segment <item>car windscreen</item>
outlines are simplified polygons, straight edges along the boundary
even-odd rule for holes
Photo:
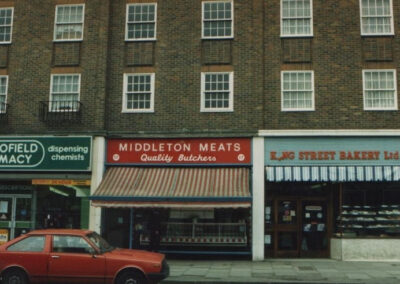
[[[87,236],[89,239],[91,241],[97,246],[101,253],[107,252],[108,251],[112,251],[114,248],[105,240],[98,234],[95,232],[93,232],[87,235]]]

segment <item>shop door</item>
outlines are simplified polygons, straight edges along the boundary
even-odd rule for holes
[[[299,230],[300,226],[299,211],[298,201],[294,199],[277,199],[276,202],[277,217],[275,229],[275,237],[277,241],[275,245],[275,255],[278,257],[295,257],[299,255]]]
[[[302,201],[302,218],[301,241],[301,256],[306,257],[324,257],[328,256],[327,250],[328,244],[327,227],[327,202],[323,201]]]
[[[2,243],[12,239],[24,233],[29,231],[33,226],[32,221],[31,208],[32,210],[32,195],[0,195],[0,243]]]
[[[327,227],[328,214],[327,205],[328,203],[326,199],[303,200],[300,198],[277,198],[266,202],[266,230],[265,239],[266,257],[329,257],[328,246],[328,238]]]

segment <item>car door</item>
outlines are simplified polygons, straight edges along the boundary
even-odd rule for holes
[[[49,257],[49,262],[48,275],[50,283],[74,283],[97,284],[104,284],[105,272],[105,260],[104,256],[96,254],[94,248],[88,243],[86,239],[81,236],[63,235],[54,235],[52,239],[52,248]]]

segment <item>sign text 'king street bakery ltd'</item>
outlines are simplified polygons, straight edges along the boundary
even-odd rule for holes
[[[364,165],[382,166],[389,165],[397,165],[400,161],[400,137],[337,137],[333,138],[327,137],[302,137],[289,139],[281,138],[270,138],[265,141],[265,159],[266,165],[288,166],[293,165],[353,165],[351,166]]]
[[[91,137],[30,137],[28,138],[0,138],[0,170],[90,170],[91,144]]]
[[[111,163],[152,164],[249,164],[251,161],[251,152],[250,139],[244,138],[233,138],[209,139],[206,138],[202,139],[142,139],[108,140],[108,149],[107,162]]]

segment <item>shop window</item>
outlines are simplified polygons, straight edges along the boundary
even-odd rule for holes
[[[148,208],[134,209],[134,213],[132,217],[130,209],[110,209],[105,210],[104,233],[109,239],[111,245],[118,245],[121,247],[129,247],[154,250],[161,249],[165,251],[171,250],[176,251],[195,250],[204,252],[217,250],[222,253],[224,251],[247,251],[249,248],[249,213],[248,209],[205,209],[201,210],[193,209],[152,209]],[[132,234],[130,237],[129,225],[133,221],[133,229]],[[156,230],[159,234],[153,234]]]
[[[385,237],[396,237],[400,236],[400,198],[398,193],[400,189],[400,184],[392,185],[394,184],[379,183],[371,184],[359,183],[357,184],[347,184],[344,186],[343,193],[342,207],[337,218],[337,235],[344,237],[362,237],[366,236]]]
[[[90,189],[86,187],[48,186],[50,187],[42,186],[37,191],[37,210],[35,215],[36,221],[36,229],[49,228],[88,229],[90,201],[88,199]]]

